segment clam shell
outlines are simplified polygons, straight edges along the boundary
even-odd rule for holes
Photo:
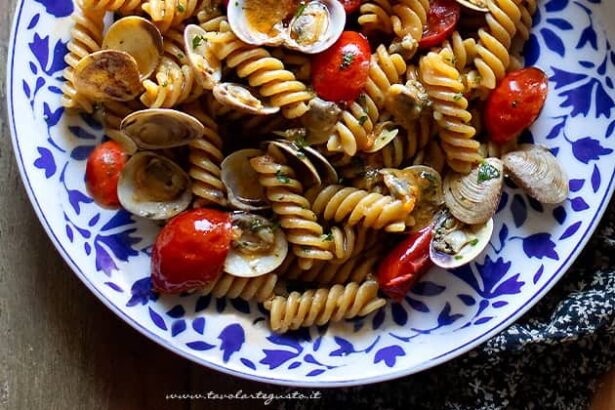
[[[526,144],[518,146],[518,150],[510,152],[503,156],[503,161],[506,173],[514,182],[532,197],[542,203],[549,204],[557,204],[562,202],[568,197],[569,189],[569,182],[566,173],[548,148],[540,145]]]
[[[322,180],[319,171],[310,158],[302,148],[295,144],[285,140],[264,141],[263,146],[273,145],[281,150],[290,163],[290,164],[296,171],[297,177],[306,188],[314,186],[322,186]]]
[[[419,230],[431,223],[434,215],[443,204],[442,185],[442,180],[440,174],[434,169],[428,166],[420,165],[416,165],[404,169],[404,171],[412,173],[415,177],[419,187],[419,199],[412,213],[416,223],[413,226],[413,230]]]
[[[436,265],[446,269],[453,269],[469,263],[482,253],[489,242],[493,232],[494,226],[493,219],[489,219],[486,223],[479,225],[464,225],[449,235],[447,239],[460,245],[460,250],[452,254],[440,251],[435,245],[436,234],[430,244],[430,258]],[[435,228],[438,229],[438,223]]]
[[[240,227],[243,235],[239,238],[234,240],[231,248],[224,262],[224,271],[234,276],[247,278],[261,276],[273,271],[281,265],[285,259],[288,252],[288,243],[282,230],[274,227],[272,223],[264,217],[257,215],[245,213],[235,213],[233,216],[233,223],[234,227]],[[273,235],[273,242],[271,246],[261,251],[257,251],[253,252],[245,247],[237,245],[244,239],[244,235],[249,235],[251,241],[258,240],[259,231],[263,229],[271,229],[267,234]]]
[[[97,101],[113,100],[118,101],[128,101],[133,99],[141,93],[142,89],[138,64],[134,58],[127,52],[115,50],[102,50],[90,54],[80,60],[75,68],[73,82],[75,87],[78,92]]]
[[[192,24],[186,27],[184,31],[184,39],[186,50],[186,54],[198,81],[202,87],[209,90],[213,89],[215,85],[219,83],[222,77],[222,66],[221,62],[212,50],[210,44],[205,39],[208,33],[198,25]]]
[[[280,110],[280,108],[266,104],[258,98],[256,93],[249,88],[241,84],[233,83],[222,83],[214,85],[213,94],[216,100],[223,105],[231,107],[238,111],[244,112],[249,114],[258,115],[267,115],[274,114]]]
[[[485,13],[489,12],[488,4],[488,0],[456,0],[458,3],[464,7],[468,8],[472,10]]]
[[[125,165],[119,177],[117,192],[120,203],[126,210],[138,216],[156,220],[163,220],[173,217],[188,208],[192,198],[190,177],[179,166],[169,159],[152,152],[142,151],[132,156]]]
[[[163,38],[158,28],[148,20],[137,16],[129,16],[120,19],[110,26],[103,40],[102,48],[123,51],[128,53],[136,60],[141,80],[143,80],[150,77],[157,67],[163,53]]]
[[[282,46],[310,54],[318,53],[330,47],[340,36],[345,27],[346,13],[340,2],[336,0],[314,0],[299,4],[296,10],[287,9],[289,2],[275,1],[264,2],[257,0],[238,0],[229,2],[227,9],[227,13],[229,24],[233,32],[244,42],[255,45]],[[286,26],[285,21],[289,14],[295,12]]]
[[[443,183],[445,203],[453,216],[462,222],[470,225],[486,223],[495,213],[500,200],[503,184],[503,162],[496,158],[487,158],[472,169],[470,173],[466,175],[453,172],[449,172],[445,178]]]
[[[249,159],[263,155],[263,151],[256,149],[245,149],[236,151],[226,157],[221,164],[221,179],[227,189],[229,202],[231,206],[237,209],[247,211],[255,211],[269,208],[271,206],[267,203],[265,192],[258,180],[258,175],[250,165]]]
[[[191,140],[201,137],[205,131],[203,124],[196,118],[186,113],[171,109],[145,109],[130,114],[123,119],[120,126],[121,131],[133,140],[141,149],[163,149],[176,147],[188,144]]]
[[[374,128],[373,133],[374,137],[372,146],[362,151],[369,153],[374,153],[379,151],[391,142],[399,133],[399,129],[395,128],[395,124],[391,121],[387,121],[376,124]]]

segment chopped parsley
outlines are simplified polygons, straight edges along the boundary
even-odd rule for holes
[[[177,58],[180,60],[183,60],[185,56],[184,54],[180,52],[180,53],[177,54]]]
[[[480,163],[478,170],[478,184],[492,179],[499,178],[501,174],[499,170],[492,165],[485,161]]]
[[[275,174],[277,180],[282,183],[284,184],[288,184],[290,182],[290,178],[280,170],[277,170]]]
[[[342,58],[342,61],[340,65],[340,70],[344,70],[348,69],[354,60],[356,56],[355,52],[350,51],[346,51],[348,52],[345,52]]]
[[[300,148],[301,148],[305,147],[309,145],[305,133],[299,135],[294,139],[294,143]]]
[[[322,236],[325,241],[332,241],[333,239],[333,235],[332,231],[330,231]]]
[[[368,116],[366,115],[362,115],[358,120],[358,121],[361,126],[368,120]]]
[[[366,98],[365,94],[361,93],[357,99],[358,104],[362,106],[364,106],[366,103]]]
[[[303,3],[300,3],[295,13],[294,18],[297,18],[302,15],[305,9],[307,4],[305,2],[301,2]]]
[[[195,49],[196,49],[202,45],[202,44],[208,40],[203,37],[204,36],[198,35],[194,37],[192,41],[192,48]]]
[[[456,260],[460,260],[464,257],[460,255],[459,255],[455,255],[454,258]]]
[[[471,246],[475,246],[479,243],[479,239],[477,238],[476,238],[469,242],[470,247]]]
[[[460,92],[456,94],[453,99],[455,100],[453,101],[460,101],[463,96],[464,95]]]
[[[177,10],[182,13],[185,11],[185,6],[181,3],[179,3],[177,7]]]

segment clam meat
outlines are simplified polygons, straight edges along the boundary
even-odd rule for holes
[[[211,90],[219,83],[222,77],[222,66],[221,62],[211,48],[210,43],[206,40],[207,32],[198,25],[192,24],[186,27],[184,31],[184,40],[186,47],[186,53],[188,60],[196,75],[197,80],[204,89]]]
[[[184,112],[172,109],[153,108],[133,112],[124,118],[120,124],[120,128],[122,132],[133,140],[139,148],[146,149],[166,149],[185,145],[194,139],[201,137],[205,131],[203,124],[196,118]]]
[[[340,36],[344,28],[346,20],[346,14],[339,0],[236,0],[228,3],[227,13],[230,27],[235,34],[244,42],[255,45],[282,46],[305,53],[312,54],[321,52],[330,47]]]
[[[149,151],[142,151],[132,156],[125,165],[119,177],[117,191],[120,204],[128,211],[138,216],[156,220],[168,219],[187,209],[192,199],[190,176],[176,164],[167,158]]]
[[[213,90],[213,94],[216,100],[225,106],[234,108],[235,110],[255,115],[267,115],[274,114],[280,110],[280,108],[263,103],[260,98],[257,97],[255,92],[249,88],[243,85],[235,83],[219,83],[214,86]]]
[[[272,272],[282,264],[286,257],[288,250],[288,243],[281,229],[265,217],[253,214],[241,212],[232,213],[232,236],[231,249],[224,263],[224,270],[231,275],[241,277],[256,277]]]

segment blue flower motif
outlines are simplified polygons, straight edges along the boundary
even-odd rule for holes
[[[523,239],[523,249],[525,254],[530,258],[534,257],[540,259],[547,258],[555,260],[559,260],[559,254],[555,251],[556,245],[551,239],[551,233],[538,233]]]
[[[572,141],[572,146],[573,154],[576,159],[586,164],[593,160],[599,160],[601,156],[607,155],[612,153],[614,151],[612,149],[603,147],[598,140],[596,140],[590,137],[586,137],[573,142]]]
[[[227,363],[233,353],[240,351],[242,346],[245,341],[245,334],[243,329],[241,325],[237,324],[232,324],[225,327],[221,332],[218,337],[221,341],[220,349],[224,352],[223,355],[223,361]]]
[[[382,348],[377,351],[374,357],[374,364],[384,361],[387,367],[392,367],[396,364],[397,357],[406,355],[405,351],[398,345],[393,345],[386,347]]]
[[[505,262],[503,258],[499,258],[494,261],[487,255],[484,264],[475,263],[475,265],[481,279],[480,283],[478,281],[471,264],[450,271],[456,276],[473,288],[480,296],[486,299],[496,298],[505,295],[518,294],[525,283],[518,280],[520,274],[516,274],[509,278],[503,281],[511,267],[511,262]]]
[[[158,299],[158,295],[152,290],[151,277],[147,276],[134,282],[131,288],[131,297],[125,306],[130,307],[140,304],[145,305],[150,301],[154,301]]]

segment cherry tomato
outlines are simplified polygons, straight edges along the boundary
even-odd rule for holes
[[[411,288],[417,281],[432,265],[429,255],[429,249],[432,236],[432,226],[428,226],[419,231],[412,234],[391,251],[383,260],[379,266],[377,276],[380,288],[386,295],[395,301],[401,301]]]
[[[460,18],[461,10],[460,5],[454,0],[431,0],[427,18],[427,23],[424,27],[423,36],[418,45],[422,48],[431,48],[439,45],[451,35],[455,29]]]
[[[516,138],[535,121],[544,106],[548,89],[548,78],[542,70],[534,67],[522,69],[509,73],[490,94],[487,100],[484,114],[486,128],[491,141],[498,144],[503,144]]]
[[[341,3],[345,10],[347,14],[354,12],[359,9],[359,8],[361,4],[361,0],[340,0]]]
[[[224,262],[229,252],[231,241],[231,221],[230,214],[216,210],[203,208],[187,211],[175,217],[161,230],[156,239],[153,247],[151,273],[153,289],[166,293],[177,293],[205,285],[216,279],[222,270]]]
[[[109,141],[99,145],[92,151],[87,160],[85,177],[86,181],[86,188],[96,203],[103,207],[110,208],[118,208],[120,205],[117,193],[118,180],[121,172],[127,160],[127,154],[123,151],[121,146],[115,141]]]
[[[371,55],[370,47],[366,38],[360,33],[345,30],[334,45],[322,53],[315,55],[312,64],[312,83],[318,95],[323,99],[336,102],[352,102],[359,96],[367,81],[369,72]]]

